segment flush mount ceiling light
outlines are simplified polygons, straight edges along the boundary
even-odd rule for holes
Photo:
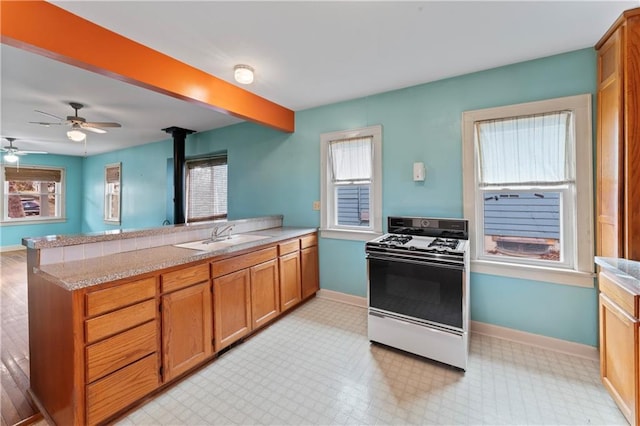
[[[86,138],[86,134],[79,130],[79,126],[77,126],[74,124],[71,130],[67,132],[67,137],[72,141],[77,142],[81,142],[85,140]]]
[[[237,82],[241,84],[251,84],[254,80],[254,69],[247,65],[243,65],[241,64],[234,67],[234,77]]]

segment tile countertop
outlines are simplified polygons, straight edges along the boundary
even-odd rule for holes
[[[636,295],[640,295],[640,262],[626,259],[602,257],[595,257],[595,263],[616,276],[619,283],[621,285],[626,289]]]
[[[228,254],[267,244],[273,243],[315,232],[318,228],[280,227],[245,233],[270,237],[261,240],[239,244],[226,248],[210,251],[200,251],[177,247],[169,245],[119,253],[105,256],[82,260],[44,265],[34,270],[35,274],[41,274],[48,280],[70,291],[155,271],[200,260],[212,258],[219,255]]]

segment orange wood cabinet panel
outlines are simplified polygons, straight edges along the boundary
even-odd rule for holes
[[[599,285],[601,292],[599,298],[600,365],[602,382],[628,421],[633,425],[640,425],[640,323],[639,316],[640,292],[633,293],[626,287],[618,283],[615,275],[603,270],[599,275]]]
[[[115,413],[140,399],[154,390],[160,385],[160,379],[158,369],[158,353],[154,353],[110,375],[87,386],[87,423],[93,425],[103,421]]]
[[[301,257],[301,274],[302,298],[305,299],[315,294],[319,289],[319,274],[318,251],[318,247],[314,245],[303,249],[300,251]]]
[[[113,287],[87,293],[86,298],[86,316],[92,316],[101,314],[148,299],[154,298],[156,294],[156,277],[151,277],[125,284],[121,284]]]
[[[293,240],[292,240],[281,243],[278,244],[278,255],[281,256],[291,253],[296,252],[300,249],[300,243],[299,239],[295,239]]]
[[[251,330],[251,312],[250,273],[249,269],[243,269],[227,275],[213,279],[214,295],[213,293],[214,306],[215,344],[218,351],[230,345],[248,334]]]
[[[117,333],[156,318],[157,307],[155,299],[151,299],[113,312],[86,320],[86,342],[90,343]]]
[[[157,342],[158,340],[157,325],[155,321],[151,321],[144,324],[89,346],[86,349],[87,377],[87,382],[90,383],[129,364],[157,351]]]
[[[246,254],[233,257],[218,261],[212,262],[212,279],[221,276],[262,263],[277,257],[277,249],[275,246],[254,251]]]
[[[300,248],[303,249],[313,246],[317,246],[318,241],[317,238],[317,234],[315,233],[313,234],[309,234],[301,237],[300,240]]]
[[[597,177],[596,236],[598,256],[617,257],[640,260],[640,166],[640,83],[640,7],[624,12],[596,46],[598,52],[597,135],[596,173]]]
[[[210,282],[207,278],[206,282],[199,283],[161,296],[162,316],[162,361],[164,382],[169,381],[206,360],[213,355],[212,330],[212,315]]]
[[[161,275],[161,292],[164,293],[172,291],[208,280],[210,275],[208,262],[198,265],[184,268],[174,271],[165,273]]]
[[[278,258],[279,268],[280,294],[280,309],[283,312],[297,305],[301,300],[301,279],[300,256],[299,250],[285,255]]]
[[[264,263],[251,267],[250,271],[251,301],[251,308],[252,328],[255,329],[259,328],[278,316],[280,312],[279,302],[280,298],[279,291],[279,284],[278,263],[276,259],[273,259]]]

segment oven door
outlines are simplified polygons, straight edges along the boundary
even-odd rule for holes
[[[367,255],[369,284],[369,307],[377,311],[387,312],[434,325],[459,331],[463,331],[464,282],[465,278],[464,264],[455,265],[432,262],[426,259],[420,259],[371,253]]]

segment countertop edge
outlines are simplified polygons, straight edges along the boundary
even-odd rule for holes
[[[64,263],[45,265],[38,267],[34,267],[34,273],[40,275],[48,281],[70,291],[78,290],[89,287],[128,278],[194,262],[210,259],[218,256],[231,254],[253,248],[276,243],[308,234],[317,232],[319,228],[293,227],[281,227],[249,232],[248,234],[267,235],[271,236],[261,240],[239,244],[228,248],[204,252],[168,245],[120,253],[94,258]],[[170,254],[164,258],[131,268],[118,269],[117,266],[111,271],[107,273],[94,272],[100,270],[99,266],[105,262],[111,265],[118,265],[123,256],[132,257],[153,258],[153,253],[162,250],[169,250]],[[65,277],[59,272],[64,270],[81,271],[74,276]],[[95,275],[84,275],[82,271],[93,271]]]
[[[615,275],[618,283],[630,292],[636,295],[640,295],[640,262],[626,259],[602,257],[595,257],[595,263],[600,266],[605,270]]]

